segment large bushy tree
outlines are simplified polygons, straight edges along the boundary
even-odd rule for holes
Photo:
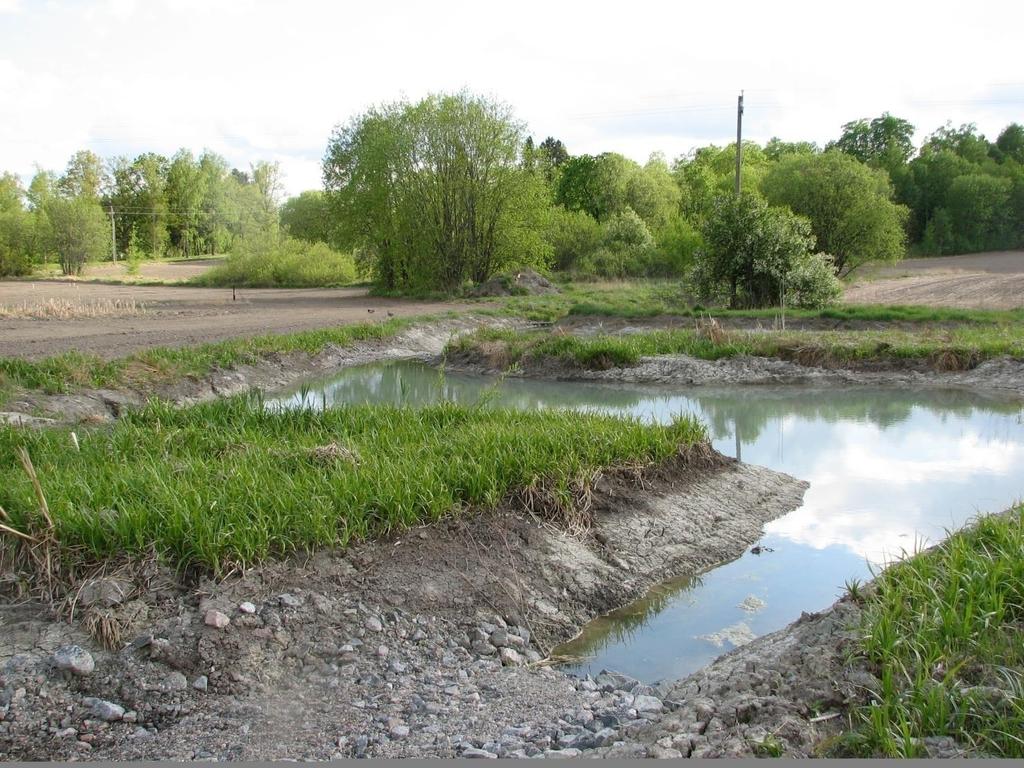
[[[543,181],[520,165],[525,131],[506,105],[465,93],[431,96],[415,104],[403,102],[369,110],[333,132],[324,161],[324,180],[338,237],[344,245],[356,249],[378,283],[386,289],[426,288],[451,290],[465,280],[484,281],[499,270],[522,263],[545,263],[551,252],[542,235],[549,200]]]
[[[905,224],[907,209],[893,202],[890,181],[885,171],[870,168],[847,154],[835,150],[820,154],[796,154],[786,157],[772,167],[763,182],[762,189],[769,202],[774,205],[785,206],[809,220],[819,248],[833,256],[835,268],[841,276],[870,261],[895,262],[905,254]]]

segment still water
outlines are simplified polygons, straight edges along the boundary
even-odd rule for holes
[[[841,594],[847,580],[870,578],[871,569],[904,552],[937,541],[978,513],[1001,511],[1024,497],[1024,412],[1019,401],[958,391],[913,391],[867,388],[752,387],[720,389],[495,379],[455,374],[442,375],[419,363],[392,363],[350,368],[327,380],[310,383],[269,400],[270,407],[329,407],[352,403],[381,402],[417,405],[446,400],[518,408],[572,408],[626,415],[660,423],[689,412],[706,422],[716,450],[809,481],[802,507],[766,525],[761,554],[748,553],[708,572],[659,585],[640,601],[589,624],[581,637],[557,650],[581,659],[565,668],[580,673],[614,669],[647,682],[688,675],[739,643],[783,627],[804,612],[824,609]]]

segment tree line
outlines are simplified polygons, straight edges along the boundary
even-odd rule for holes
[[[308,192],[285,203],[281,221],[295,237],[325,240],[355,251],[362,266],[385,290],[456,289],[463,281],[478,281],[494,271],[530,264],[548,266],[579,277],[686,276],[700,295],[736,305],[765,303],[771,297],[820,303],[838,292],[837,281],[869,261],[896,261],[910,248],[932,254],[1024,246],[1024,128],[1013,123],[990,143],[971,125],[939,128],[915,151],[912,124],[889,114],[845,124],[839,137],[823,147],[807,142],[744,142],[741,196],[733,195],[735,145],[701,147],[670,163],[658,153],[642,165],[619,154],[571,155],[561,141],[550,137],[536,144],[506,105],[462,93],[376,107],[338,127],[330,139],[324,161],[325,192]]]
[[[65,274],[78,274],[88,260],[174,256],[188,257],[227,252],[236,241],[251,234],[273,232],[279,223],[279,199],[282,193],[281,175],[277,163],[257,162],[247,172],[232,168],[224,158],[208,150],[197,156],[183,148],[170,158],[154,153],[144,153],[135,158],[117,157],[104,160],[88,149],[75,153],[62,174],[39,169],[25,190],[15,174],[0,174],[0,275],[27,274],[36,263],[59,262]]]

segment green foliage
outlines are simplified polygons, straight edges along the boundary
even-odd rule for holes
[[[0,501],[11,527],[22,531],[38,505],[32,486],[14,456],[18,447],[26,447],[38,472],[54,523],[61,556],[95,564],[109,558],[156,554],[178,567],[199,567],[220,575],[270,557],[374,538],[457,513],[469,507],[492,507],[519,491],[545,489],[533,512],[558,522],[577,511],[571,495],[598,471],[622,465],[647,465],[669,459],[683,447],[707,441],[703,426],[686,416],[665,427],[593,414],[553,411],[523,412],[446,404],[419,409],[357,404],[340,409],[269,411],[257,397],[237,397],[183,409],[156,402],[141,411],[124,414],[111,429],[80,432],[77,451],[64,430],[19,431],[11,427],[0,428]]]
[[[912,140],[915,129],[913,125],[907,121],[885,112],[882,116],[871,120],[861,119],[849,122],[843,125],[843,133],[838,140],[829,144],[826,149],[835,148],[875,168],[882,168],[891,174],[897,169],[907,163],[914,150]]]
[[[673,173],[681,190],[681,207],[686,218],[700,228],[714,209],[716,198],[735,192],[735,143],[724,147],[719,147],[712,145],[700,148],[677,160],[673,168]],[[758,194],[764,177],[770,166],[769,156],[754,142],[744,141],[743,146],[741,182],[742,191],[747,194]]]
[[[697,254],[703,246],[703,239],[700,232],[682,216],[676,215],[656,235],[658,255],[651,263],[648,274],[653,277],[683,277],[691,269]]]
[[[578,271],[578,266],[601,246],[601,225],[587,212],[580,210],[571,211],[560,206],[556,206],[550,211],[546,237],[553,250],[553,265],[555,269],[573,272]]]
[[[703,230],[704,246],[695,263],[691,278],[695,291],[702,300],[718,301],[727,300],[730,307],[762,307],[778,304],[783,296],[783,287],[790,273],[799,262],[804,268],[801,273],[804,278],[821,272],[809,267],[805,259],[815,244],[808,221],[782,208],[771,207],[763,199],[747,194],[718,198]],[[815,293],[804,290],[805,297]],[[820,294],[826,295],[829,290],[823,289]]]
[[[656,253],[654,240],[644,221],[631,209],[627,207],[623,211],[611,214],[601,226],[601,247],[580,262],[578,266],[579,271],[586,275],[613,278],[622,278],[632,276],[643,276],[649,273],[650,262]]]
[[[892,202],[892,192],[888,177],[884,171],[872,169],[847,154],[831,150],[822,154],[796,154],[785,158],[771,168],[762,185],[763,193],[772,204],[786,206],[794,212],[808,218],[819,248],[833,256],[836,270],[842,276],[870,261],[894,262],[903,257],[905,250],[904,222],[908,214],[906,209]]]
[[[507,106],[465,93],[431,96],[413,105],[404,102],[373,109],[334,130],[324,162],[325,184],[341,244],[356,250],[382,289],[455,289],[467,279],[478,283],[506,268],[522,265],[543,265],[550,257],[550,247],[542,238],[549,199],[544,181],[519,165],[524,132]]]
[[[972,173],[955,178],[947,191],[945,209],[949,217],[954,250],[961,252],[977,251],[1009,247],[1015,244],[1010,228],[1011,224],[1009,206],[1012,184],[1011,180],[984,174]]]
[[[786,305],[809,309],[825,307],[835,303],[842,295],[842,284],[836,276],[833,257],[825,253],[808,253],[795,256],[786,275],[784,284]]]
[[[0,210],[0,277],[17,276],[29,274],[32,268],[32,263],[29,255],[30,251],[31,223],[31,216],[22,210],[6,210]]]
[[[1024,125],[1017,123],[1012,123],[1001,132],[996,141],[996,145],[1003,159],[1011,159],[1016,162],[1024,165]]]
[[[854,730],[841,740],[845,748],[856,754],[891,757],[923,757],[922,737],[949,736],[962,746],[991,757],[1024,757],[1024,676],[1024,646],[1021,642],[1021,627],[1024,620],[1024,506],[1003,515],[986,517],[931,550],[889,567],[876,578],[874,589],[865,594],[860,644],[868,660],[880,675],[882,687],[871,706],[855,711]]]
[[[322,242],[312,243],[285,235],[253,235],[238,241],[224,262],[191,281],[196,284],[213,286],[264,287],[287,287],[294,288],[339,286],[351,284],[356,278],[356,267],[351,254],[335,251]]]
[[[309,190],[290,198],[280,207],[280,224],[288,235],[309,242],[331,242],[332,232],[330,214],[325,194],[319,190]]]
[[[52,249],[58,256],[64,275],[79,275],[87,261],[100,259],[108,253],[110,246],[108,221],[96,198],[78,197],[73,198],[53,197],[47,201],[44,208],[49,224]]]

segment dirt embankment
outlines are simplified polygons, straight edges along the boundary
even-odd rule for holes
[[[636,366],[589,370],[564,359],[524,359],[514,370],[508,370],[507,360],[500,354],[492,355],[485,347],[448,356],[446,363],[449,369],[481,374],[499,374],[537,378],[640,384],[658,384],[682,386],[793,385],[818,386],[868,386],[926,388],[964,388],[1008,393],[1024,397],[1024,361],[1002,358],[985,361],[970,370],[956,371],[936,371],[925,362],[883,361],[851,367],[822,367],[773,358],[742,356],[712,360],[705,360],[681,354],[641,358]]]
[[[159,567],[139,574],[142,584],[115,574],[80,591],[74,624],[40,617],[46,613],[35,605],[0,608],[0,758],[219,759],[327,758],[345,756],[605,754],[645,748],[638,735],[677,705],[627,682],[576,680],[534,662],[596,614],[629,601],[658,581],[732,558],[758,538],[763,523],[799,505],[806,484],[767,470],[738,464],[704,448],[642,477],[610,473],[597,483],[592,501],[593,526],[579,535],[545,524],[519,502],[492,513],[465,516],[406,532],[396,539],[258,568],[221,582],[184,587]],[[113,650],[103,650],[82,631],[86,624],[112,641]]]
[[[35,391],[18,393],[7,401],[0,412],[0,421],[31,426],[43,426],[55,423],[101,422],[116,418],[126,409],[141,407],[149,397],[157,397],[182,406],[257,389],[268,391],[282,388],[299,381],[325,375],[347,366],[397,359],[437,358],[450,340],[486,325],[498,327],[516,327],[515,321],[495,319],[461,318],[418,325],[401,332],[391,339],[362,343],[348,347],[329,345],[316,356],[300,352],[270,356],[255,364],[242,364],[226,370],[215,370],[203,377],[189,378],[152,386],[114,390],[87,390],[66,394],[47,394]]]

